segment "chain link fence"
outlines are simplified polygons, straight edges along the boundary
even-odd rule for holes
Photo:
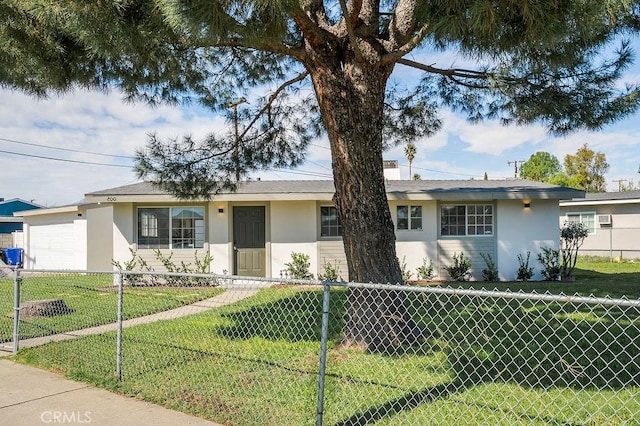
[[[227,276],[176,274],[65,273],[13,271],[0,281],[2,312],[0,335],[3,345],[19,348],[19,358],[119,392],[229,425],[325,425],[570,424],[593,425],[640,424],[640,301],[632,300],[446,288],[438,286],[417,287],[311,281],[277,280]],[[19,304],[16,310],[14,288],[19,288]],[[18,332],[12,329],[18,312]]]

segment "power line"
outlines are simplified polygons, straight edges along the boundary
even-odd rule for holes
[[[127,168],[131,169],[133,167],[130,165],[122,165],[103,163],[75,160],[57,158],[30,154],[20,153],[3,150],[0,150],[0,153],[4,153],[9,154],[21,156],[48,160],[65,162],[82,164],[106,166]]]
[[[269,168],[264,170],[279,173],[284,173],[295,174],[318,177],[331,178],[333,177],[333,176],[329,174],[320,172],[304,171],[289,170],[277,169]]]
[[[63,148],[45,145],[32,143],[21,141],[4,138],[0,138],[1,141],[4,141],[17,144],[44,148],[64,151],[95,155],[100,156],[120,158],[129,159],[135,159],[135,157],[129,156],[101,153],[89,151],[78,150],[67,148]]]
[[[476,178],[481,178],[481,175],[463,174],[465,173],[450,172],[438,170],[419,167],[413,166],[414,171],[415,170],[419,170],[432,172],[446,174]],[[405,164],[402,164],[403,167],[405,167]]]

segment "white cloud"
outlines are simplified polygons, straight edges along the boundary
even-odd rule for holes
[[[226,128],[224,121],[198,110],[189,110],[187,115],[184,110],[174,107],[163,106],[154,108],[139,104],[125,104],[118,93],[81,92],[44,100],[36,100],[22,94],[5,90],[1,92],[0,105],[0,138],[61,148],[117,155],[133,156],[136,149],[145,146],[148,132],[156,132],[161,138],[178,137],[186,134],[201,137],[218,128]],[[136,177],[129,167],[125,168],[63,162],[4,153],[0,152],[0,166],[4,172],[1,186],[0,197],[32,199],[44,205],[56,205],[76,202],[89,192],[136,181]],[[68,160],[125,165],[134,164],[130,160],[42,148],[0,140],[0,150],[45,157],[63,158]]]

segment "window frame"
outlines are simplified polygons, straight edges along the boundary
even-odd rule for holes
[[[484,237],[491,238],[495,237],[496,217],[496,209],[494,203],[479,202],[477,203],[444,203],[439,205],[439,236],[445,238],[480,238]],[[457,214],[449,216],[455,217],[457,222],[462,218],[464,223],[452,223],[445,226],[453,227],[458,229],[465,229],[463,234],[458,233],[454,234],[443,232],[445,225],[443,223],[443,210],[448,207],[455,208]],[[476,232],[479,227],[485,227],[490,226],[491,230],[490,233],[485,232],[481,234],[479,233],[469,234],[469,226],[476,228]],[[487,206],[491,208],[490,215],[484,212]],[[490,223],[485,222],[487,217],[491,218]],[[461,215],[460,208],[464,208],[464,214]],[[482,209],[481,213],[476,212],[478,207]],[[478,218],[482,218],[482,223],[478,223]],[[474,207],[473,212],[470,212],[470,207]],[[468,220],[473,217],[472,221]]]
[[[583,223],[587,226],[589,236],[590,235],[595,235],[597,231],[597,213],[594,211],[578,211],[574,212],[565,212],[565,223],[570,222],[569,216],[579,216],[578,222]],[[590,215],[592,218],[591,222],[592,226],[587,225],[583,220],[583,215]]]
[[[319,214],[318,218],[319,222],[319,237],[322,239],[338,239],[343,237],[343,230],[340,219],[338,214],[337,209],[334,205],[319,205]],[[332,209],[335,213],[336,220],[336,224],[323,225],[323,209]],[[336,235],[330,232],[329,235],[323,235],[323,229],[326,229],[333,230],[337,230]]]
[[[155,205],[151,206],[136,206],[135,222],[136,236],[136,243],[139,250],[195,250],[204,248],[207,239],[206,226],[207,208],[203,205],[180,205],[170,206]],[[194,210],[199,208],[202,213],[202,218],[193,217],[187,218],[174,218],[174,210]],[[167,211],[167,223],[166,227],[160,226],[158,217],[152,217],[151,210],[163,210]],[[165,238],[165,232],[167,244],[161,241],[154,244],[148,241],[149,238]],[[184,220],[190,220],[194,222],[190,226],[184,226]],[[181,226],[174,226],[174,219],[183,222]],[[150,214],[141,221],[142,217],[145,213]],[[154,222],[154,227],[149,227],[150,222]],[[147,232],[143,232],[144,228],[145,222]],[[203,221],[199,225],[197,221]],[[142,243],[143,239],[148,240]],[[153,232],[149,235],[151,229]]]
[[[420,204],[397,204],[396,207],[396,231],[423,231],[423,217],[424,219],[423,210],[423,206]],[[406,227],[400,227],[400,217],[399,212],[401,208],[406,208],[407,213],[405,218],[402,219],[406,221]],[[419,209],[419,216],[414,214],[414,209]],[[419,220],[419,226],[414,226],[414,220]]]

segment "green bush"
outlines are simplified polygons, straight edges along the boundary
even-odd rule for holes
[[[571,277],[577,261],[579,248],[583,243],[589,232],[585,224],[578,222],[567,222],[562,226],[560,233],[560,250],[562,257],[560,277],[564,279]]]
[[[340,267],[340,262],[335,259],[335,265],[325,260],[322,266],[324,271],[325,272],[318,275],[318,279],[324,281],[330,281],[332,282],[343,281],[342,277],[340,276],[341,272]]]
[[[310,271],[310,266],[309,255],[303,253],[291,252],[292,261],[288,263],[285,263],[287,275],[289,278],[296,279],[313,279],[313,275]]]
[[[402,280],[403,284],[405,284],[409,281],[411,280],[413,274],[412,273],[408,268],[406,262],[406,256],[403,256],[403,258],[401,262],[398,258],[398,260],[400,267],[402,276]]]
[[[492,282],[499,281],[499,273],[497,267],[490,254],[480,253],[480,257],[481,256],[485,262],[486,266],[482,271],[483,280]]]
[[[132,258],[122,264],[121,262],[113,260],[111,262],[113,266],[122,271],[141,272],[149,272],[149,275],[137,274],[129,274],[125,275],[125,283],[134,286],[157,285],[189,286],[206,284],[209,285],[216,285],[217,281],[202,277],[170,277],[153,275],[154,270],[134,249],[129,248]],[[214,258],[207,252],[203,259],[199,259],[197,251],[194,253],[195,265],[181,261],[179,265],[172,261],[173,251],[167,256],[163,255],[159,249],[154,250],[155,258],[161,262],[167,273],[208,274],[210,265]]]
[[[464,252],[460,252],[459,256],[454,252],[453,259],[453,265],[443,267],[448,273],[452,280],[460,282],[468,281],[471,275],[470,273],[471,263],[470,259],[464,256]]]
[[[417,275],[419,279],[430,281],[435,275],[434,273],[433,262],[429,259],[427,264],[427,258],[423,258],[423,264],[416,269]]]
[[[516,279],[520,281],[529,281],[532,277],[534,273],[534,268],[529,266],[530,256],[530,251],[527,251],[526,259],[524,259],[522,255],[518,254],[517,258],[519,263],[519,266]]]
[[[545,281],[557,281],[560,277],[561,272],[560,257],[560,251],[556,250],[546,247],[542,247],[542,252],[538,254],[538,258],[539,262],[544,266],[541,272]]]

